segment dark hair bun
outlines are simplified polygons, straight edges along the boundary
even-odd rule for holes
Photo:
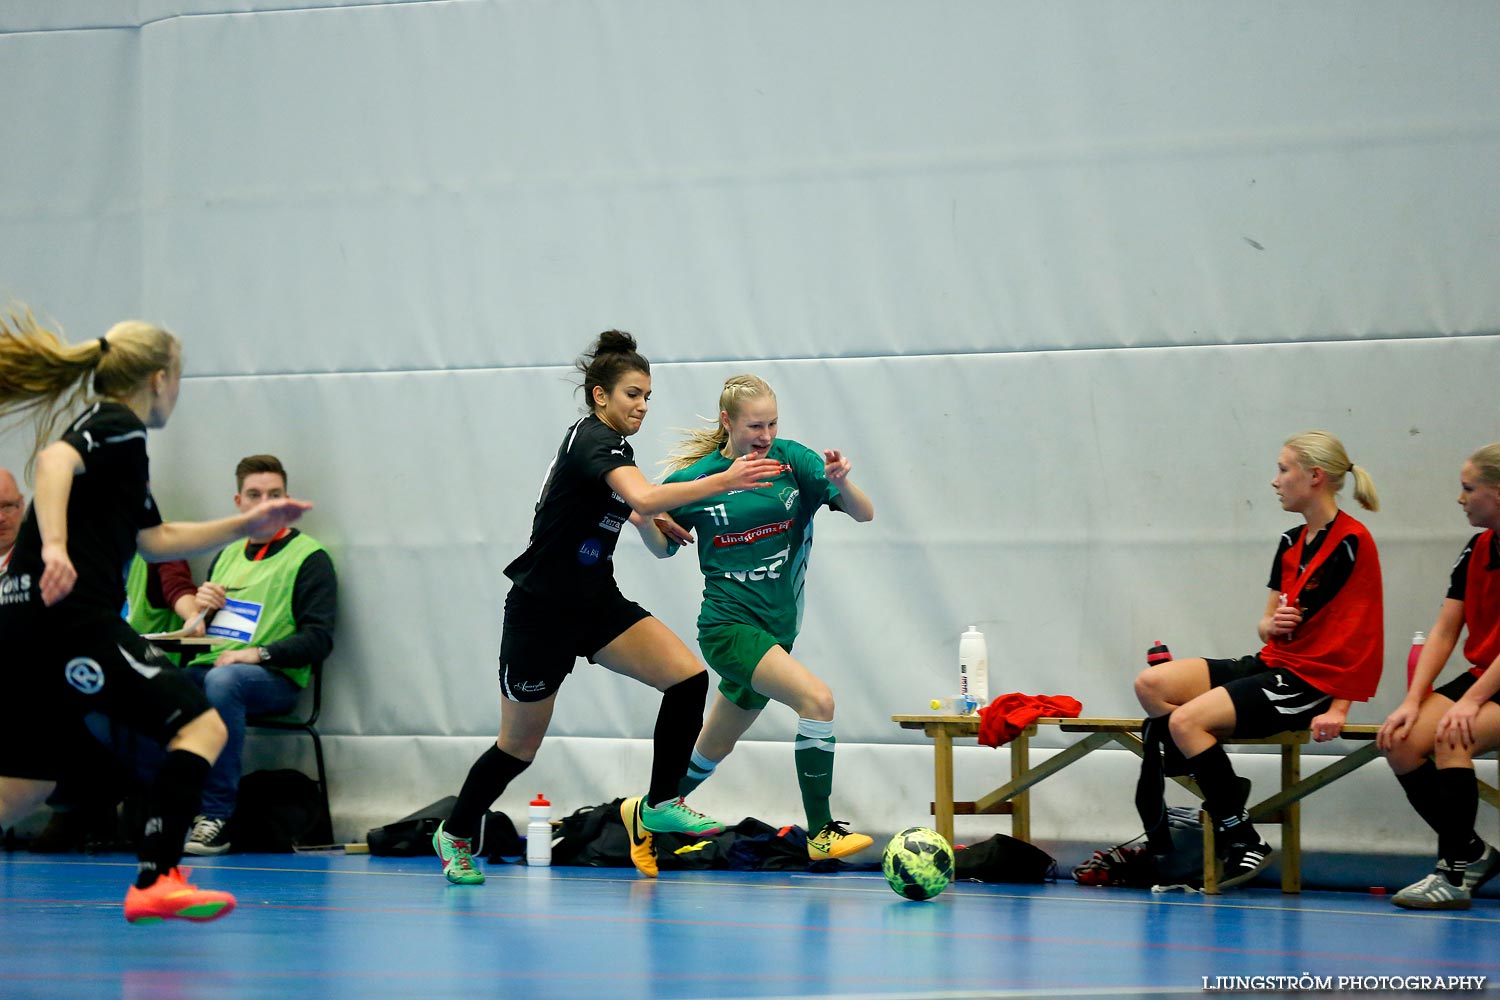
[[[612,329],[605,331],[599,335],[592,354],[597,356],[609,353],[633,353],[637,351],[637,342],[632,335],[626,332]]]

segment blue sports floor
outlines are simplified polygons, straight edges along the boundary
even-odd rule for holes
[[[463,997],[695,998],[1100,997],[1204,995],[1204,976],[1483,976],[1500,981],[1500,900],[1480,899],[1468,913],[1415,914],[1397,910],[1387,899],[1357,893],[1309,893],[1292,898],[1268,887],[1211,897],[1058,884],[1042,886],[957,885],[927,904],[904,901],[877,874],[667,873],[653,883],[628,870],[491,866],[484,887],[449,886],[433,860],[301,855],[244,855],[205,860],[195,868],[194,881],[237,894],[238,911],[215,923],[128,926],[120,905],[134,866],[129,856],[40,856],[0,853],[0,997],[125,998],[129,1000]]]

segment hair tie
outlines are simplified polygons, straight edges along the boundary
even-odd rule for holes
[[[108,353],[110,346],[106,337],[102,336],[97,338],[100,349],[100,353],[103,354]]]

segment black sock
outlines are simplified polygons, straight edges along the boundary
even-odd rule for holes
[[[703,714],[708,688],[708,676],[705,670],[664,690],[654,732],[654,752],[651,779],[646,801],[653,806],[677,797],[677,789],[687,771],[693,749],[702,727]]]
[[[1440,823],[1436,826],[1439,840],[1438,849],[1440,858],[1449,868],[1448,877],[1451,884],[1459,884],[1468,861],[1473,860],[1479,852],[1479,838],[1475,835],[1474,826],[1477,817],[1478,797],[1476,775],[1471,768],[1456,767],[1436,769],[1436,790],[1440,800]]]
[[[1439,831],[1442,820],[1442,799],[1438,789],[1438,770],[1432,759],[1427,759],[1417,768],[1405,774],[1396,776],[1414,810],[1435,832]]]
[[[1150,851],[1154,854],[1169,854],[1173,848],[1165,802],[1165,775],[1162,757],[1164,742],[1171,740],[1167,730],[1167,716],[1146,718],[1142,731],[1144,750],[1135,796],[1135,805],[1142,822]]]
[[[509,783],[529,766],[530,762],[519,759],[492,745],[472,765],[450,816],[443,826],[445,832],[460,839],[472,840],[478,832],[481,817],[505,790]]]
[[[1245,810],[1245,787],[1236,774],[1222,745],[1216,742],[1211,747],[1186,761],[1193,776],[1204,796],[1204,807],[1218,827],[1226,843],[1257,843],[1260,839]]]
[[[201,803],[202,789],[211,767],[210,762],[193,752],[180,749],[170,751],[145,795],[143,831],[138,857],[137,888],[148,888],[162,875],[179,864],[187,831]]]

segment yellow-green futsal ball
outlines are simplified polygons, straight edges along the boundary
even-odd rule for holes
[[[923,900],[935,897],[949,885],[954,875],[955,861],[952,848],[942,836],[932,829],[912,826],[895,835],[884,850],[882,868],[887,881],[895,892],[908,899]]]

